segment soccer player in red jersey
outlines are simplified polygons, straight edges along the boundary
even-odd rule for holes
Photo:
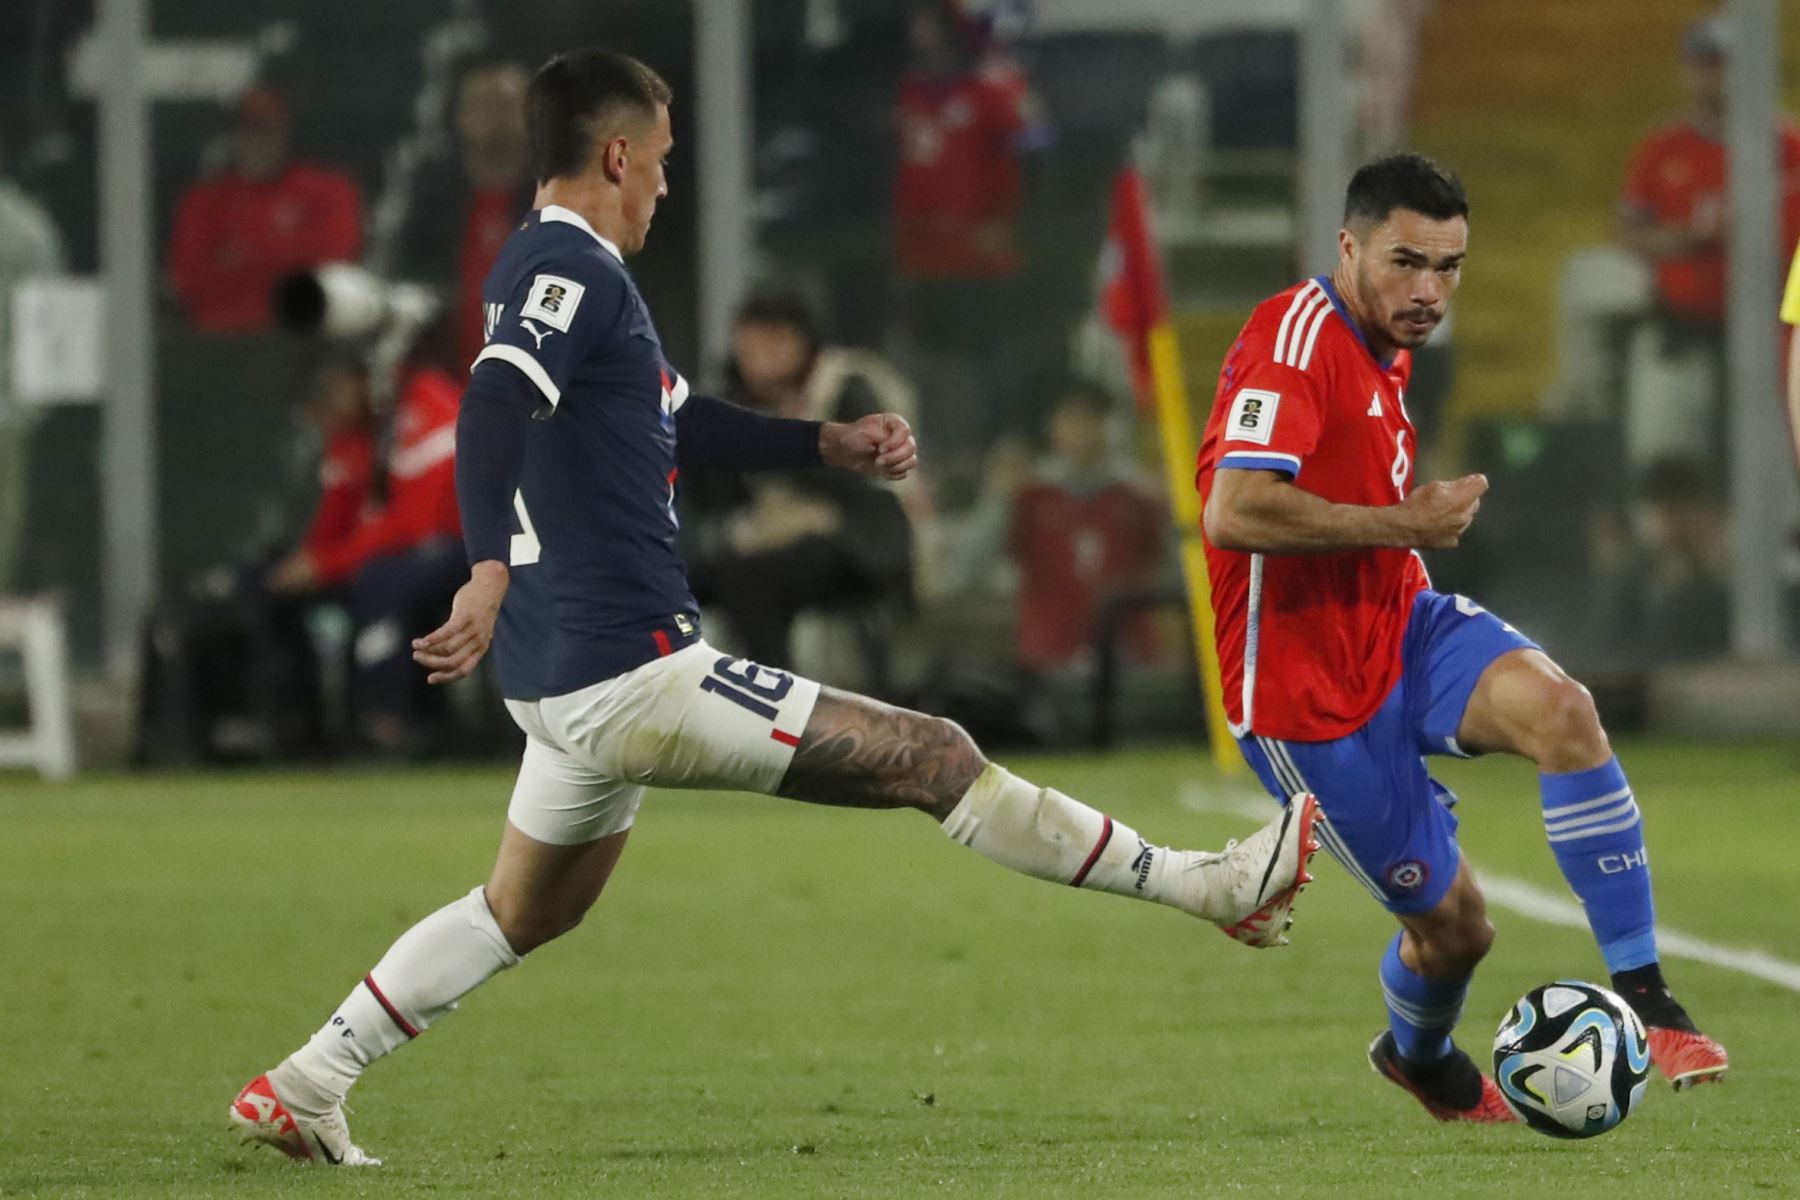
[[[1321,841],[1402,925],[1379,966],[1391,1024],[1369,1049],[1372,1065],[1443,1120],[1510,1121],[1501,1092],[1450,1039],[1473,971],[1494,939],[1480,888],[1457,845],[1453,795],[1429,777],[1423,755],[1511,752],[1537,764],[1547,836],[1565,877],[1583,903],[1614,985],[1647,1024],[1655,1062],[1677,1087],[1720,1077],[1728,1066],[1724,1049],[1699,1031],[1665,986],[1659,965],[1648,861],[1637,806],[1586,690],[1525,637],[1466,598],[1433,592],[1418,549],[1453,549],[1474,518],[1489,484],[1481,474],[1414,487],[1415,435],[1404,405],[1412,351],[1430,338],[1458,285],[1468,240],[1467,199],[1455,177],[1418,155],[1396,155],[1364,165],[1350,183],[1336,269],[1286,290],[1257,307],[1226,358],[1199,457],[1198,478],[1227,712],[1244,754],[1276,799],[1312,792],[1322,805]]]

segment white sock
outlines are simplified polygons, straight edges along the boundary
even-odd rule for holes
[[[1208,918],[1205,872],[1188,869],[1212,860],[1214,856],[1150,845],[1131,828],[1053,789],[1037,787],[990,762],[943,824],[944,831],[954,840],[1011,869],[1040,879],[1163,903]]]
[[[519,962],[495,920],[479,886],[468,895],[432,913],[404,933],[315,1035],[271,1073],[282,1100],[305,1111],[324,1112],[338,1103],[368,1064],[406,1043],[456,1007],[456,1001],[498,972]]]

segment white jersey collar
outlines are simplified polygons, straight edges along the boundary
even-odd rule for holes
[[[614,257],[623,263],[622,253],[615,244],[598,233],[583,216],[571,209],[558,205],[547,205],[539,210],[540,220],[544,222],[560,222],[574,225],[592,237]]]

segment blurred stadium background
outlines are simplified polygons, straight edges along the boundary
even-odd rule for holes
[[[1794,466],[1783,427],[1774,297],[1800,222],[1795,165],[1760,154],[1717,183],[1718,149],[1669,148],[1668,129],[1693,113],[1696,75],[1738,97],[1711,140],[1769,145],[1799,94],[1800,25],[1771,2],[1734,5],[1735,37],[1698,2],[1466,5],[1410,0],[1086,4],[1063,0],[932,5],[831,0],[493,5],[470,2],[245,6],[186,0],[107,4],[26,0],[5,12],[0,150],[8,219],[6,381],[0,388],[0,593],[52,599],[66,633],[83,762],[263,759],[369,750],[355,710],[357,640],[376,619],[286,588],[309,645],[293,652],[252,608],[269,598],[256,574],[296,546],[318,496],[319,421],[302,419],[324,363],[371,360],[372,441],[391,451],[412,363],[466,370],[469,283],[529,191],[516,162],[518,73],[567,44],[617,44],[664,70],[678,91],[672,189],[650,251],[633,264],[676,359],[707,385],[754,397],[734,357],[734,314],[748,297],[796,303],[826,350],[802,388],[817,409],[850,382],[912,409],[930,462],[897,530],[886,509],[851,518],[914,551],[904,579],[820,567],[817,602],[774,615],[719,607],[715,634],[833,679],[947,707],[1000,740],[1063,745],[1202,735],[1180,581],[1151,395],[1138,395],[1102,277],[1118,260],[1117,175],[1136,168],[1163,264],[1191,407],[1203,418],[1221,353],[1254,300],[1329,262],[1343,178],[1357,159],[1404,144],[1434,154],[1464,175],[1475,204],[1475,254],[1450,327],[1422,356],[1411,397],[1429,475],[1485,470],[1497,492],[1465,549],[1431,563],[1439,583],[1481,596],[1593,682],[1615,727],[1794,728],[1797,567]],[[829,502],[706,487],[688,494],[689,555],[704,578],[755,578],[785,551],[845,553]],[[337,259],[361,263],[385,284],[421,283],[346,341],[285,329],[264,293],[287,274]],[[506,744],[475,684],[447,716],[395,696],[406,754]],[[1680,208],[1714,240],[1660,269],[1621,212],[1671,227]],[[318,712],[284,713],[271,692],[317,675]],[[315,584],[349,594],[367,546]],[[281,721],[324,721],[318,737],[280,736]],[[0,684],[16,710],[25,676],[9,662]],[[429,517],[384,546],[430,541]]]
[[[1330,263],[1344,182],[1357,160],[1404,146],[1459,172],[1473,200],[1472,253],[1450,323],[1421,355],[1409,406],[1422,435],[1421,478],[1486,471],[1495,487],[1462,550],[1430,558],[1440,588],[1470,593],[1533,636],[1594,689],[1610,726],[1643,758],[1665,908],[1674,927],[1794,959],[1796,885],[1774,858],[1800,777],[1800,488],[1781,399],[1786,335],[1774,315],[1800,223],[1800,138],[1800,14],[1778,0],[1003,0],[383,0],[10,0],[0,11],[0,761],[0,896],[35,913],[13,946],[60,947],[0,989],[0,1024],[40,1026],[60,1009],[98,1023],[120,995],[151,1036],[228,964],[145,962],[140,986],[81,984],[82,963],[106,948],[220,936],[220,954],[248,965],[268,938],[286,946],[271,969],[296,979],[324,945],[253,894],[262,885],[318,918],[352,899],[374,915],[338,964],[348,973],[442,890],[428,820],[451,821],[444,877],[479,871],[517,742],[485,677],[435,703],[382,669],[385,648],[444,603],[443,520],[385,511],[434,467],[427,416],[466,369],[467,282],[530,195],[517,163],[517,74],[569,45],[604,44],[647,60],[675,87],[671,194],[634,270],[674,361],[704,386],[781,411],[821,413],[857,393],[912,412],[928,464],[917,488],[842,496],[697,479],[681,501],[713,641],[956,718],[1003,752],[1057,754],[1041,768],[1155,826],[1241,833],[1237,786],[1211,765],[1164,450],[1171,391],[1143,374],[1137,348],[1158,310],[1129,289],[1134,194],[1153,234],[1191,420],[1203,421],[1220,358],[1255,301]],[[633,1050],[620,1070],[669,1073],[699,1099],[702,1153],[640,1121],[594,1170],[648,1188],[663,1171],[732,1191],[707,1154],[757,1161],[777,1192],[928,1187],[941,1165],[913,1141],[942,1066],[860,1060],[891,1014],[837,997],[847,1015],[824,1033]],[[1163,1180],[1096,1173],[1081,1112],[1054,1099],[1073,1079],[1025,1074],[977,1095],[982,1120],[961,1133],[965,1191],[1058,1194],[1080,1179],[1154,1191]],[[1791,966],[1689,968],[1734,1052],[1765,1070],[1730,1106],[1733,1189],[1792,1176],[1791,1062],[1754,1032],[1769,1012],[1793,1013]],[[191,1185],[175,1152],[150,1188],[89,1175],[67,1133],[79,1078],[102,1067],[73,1050],[25,1057],[0,1126],[17,1155],[0,1193],[229,1194],[228,1177]],[[962,964],[1022,937],[1007,967],[1050,988],[1057,946],[1020,926],[932,946],[921,976],[929,1004],[957,994]],[[830,1072],[802,1112],[764,1104],[757,1071],[843,1054],[849,1072],[901,1070],[899,1100],[860,1101]],[[756,833],[722,808],[670,820],[670,845],[707,845],[715,816],[760,857],[852,818],[788,813]],[[1318,1021],[1296,989],[1340,960],[1307,950],[1243,999],[1208,981],[1203,1006]],[[1131,1133],[1129,1090],[1097,1100],[1113,1157],[1166,1152],[1198,1119],[1181,1099]],[[1584,934],[1534,925],[1480,998],[1485,1014],[1548,972],[1524,948],[1585,960]],[[283,864],[317,816],[374,823],[332,882]],[[1525,800],[1491,813],[1496,867],[1554,884]],[[182,1081],[202,1107],[268,1050],[248,1022]],[[617,955],[649,957],[707,911],[657,915],[646,866]],[[1317,929],[1373,939],[1382,918],[1328,868]],[[1099,1002],[1142,1033],[1161,1010],[1107,980],[1135,951],[1081,964]],[[1218,1143],[1186,1168],[1225,1171],[1266,1132],[1215,1095]],[[804,1181],[790,1174],[832,1139],[914,1155],[891,1177],[876,1156]],[[318,508],[338,447],[372,477],[335,518]],[[1305,1116],[1353,1157],[1366,1135],[1353,1110],[1310,1101]],[[814,878],[789,862],[769,879],[774,917],[797,920]],[[1049,1046],[1078,1047],[1083,1006],[1066,1002],[1027,1021]],[[410,846],[404,896],[369,883],[380,835]],[[696,983],[704,939],[675,968],[702,996],[676,1025],[702,1027],[732,1002]],[[884,964],[805,951],[795,971],[873,979]],[[836,993],[782,988],[743,962],[747,980],[817,1019]],[[1154,1048],[1174,1063],[1215,1053],[1254,1074],[1240,1039]],[[171,1151],[141,1112],[106,1110],[137,1153]],[[1481,1150],[1461,1137],[1439,1180],[1450,1193],[1486,1168]],[[867,945],[900,936],[908,914],[880,908],[854,926]],[[299,1027],[337,994],[285,997],[270,1026]],[[1035,992],[991,983],[977,1007],[1000,1023]],[[944,1057],[940,1026],[902,1021],[907,1052]],[[203,891],[215,871],[237,891],[235,925],[220,920]],[[565,947],[544,971],[575,994],[583,970]],[[723,1111],[709,1090],[708,1055],[731,1058]],[[532,1069],[578,1091],[546,1043]],[[1524,1177],[1552,1187],[1565,1156],[1541,1156]],[[872,548],[901,549],[906,572],[869,570]],[[1755,879],[1755,918],[1717,893]],[[1653,1110],[1644,1148],[1688,1125]],[[1283,1089],[1259,1080],[1246,1105],[1280,1105]],[[1248,1177],[1268,1195],[1292,1185],[1262,1168]],[[119,917],[167,910],[173,929]]]

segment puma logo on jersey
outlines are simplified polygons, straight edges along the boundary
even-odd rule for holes
[[[1379,392],[1375,392],[1372,396],[1371,404],[1367,411],[1368,416],[1379,418],[1383,416],[1383,409]]]
[[[541,350],[544,340],[555,330],[539,330],[529,319],[521,318],[520,325],[534,337],[537,349]]]

